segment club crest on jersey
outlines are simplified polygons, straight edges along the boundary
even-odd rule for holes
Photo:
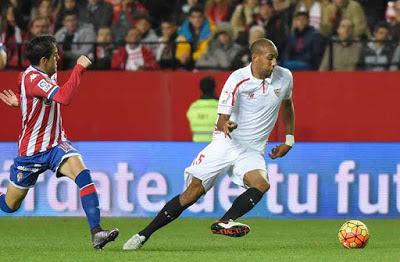
[[[23,178],[23,173],[18,173],[17,176],[17,181],[20,182]]]
[[[279,97],[281,93],[281,89],[274,89],[274,93],[275,93],[277,97]]]
[[[43,79],[39,81],[38,86],[41,89],[45,92],[47,93],[51,88],[53,86],[44,79]]]
[[[248,98],[249,99],[255,99],[255,93],[249,93]]]
[[[31,74],[30,77],[30,81],[33,82],[33,80],[39,75],[37,74]]]

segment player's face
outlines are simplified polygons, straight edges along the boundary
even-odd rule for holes
[[[265,47],[263,52],[262,52],[254,57],[253,62],[261,75],[265,76],[269,76],[272,72],[274,68],[277,64],[278,52],[276,48],[277,47],[270,45],[272,46]]]
[[[58,51],[57,47],[54,44],[52,53],[50,57],[46,62],[46,73],[49,75],[53,75],[57,70],[57,62],[59,58]]]

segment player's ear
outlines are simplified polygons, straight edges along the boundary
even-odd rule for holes
[[[256,54],[252,54],[251,58],[253,58],[251,60],[252,62],[256,60],[255,59],[257,58],[257,55]]]
[[[40,60],[39,66],[40,65],[45,65],[48,61],[49,60],[45,57],[42,57]]]

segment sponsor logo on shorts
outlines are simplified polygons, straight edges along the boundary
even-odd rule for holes
[[[28,172],[36,172],[40,170],[40,168],[34,167],[35,168],[30,168],[22,166],[17,166],[17,169],[21,171]]]

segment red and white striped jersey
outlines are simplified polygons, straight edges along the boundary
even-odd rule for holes
[[[48,150],[57,145],[62,141],[67,140],[62,125],[62,121],[60,108],[60,104],[52,100],[59,88],[56,81],[56,73],[51,79],[48,75],[32,66],[29,66],[20,76],[19,80],[20,88],[20,105],[22,112],[22,131],[20,135],[18,144],[19,152],[19,156],[30,156]]]

